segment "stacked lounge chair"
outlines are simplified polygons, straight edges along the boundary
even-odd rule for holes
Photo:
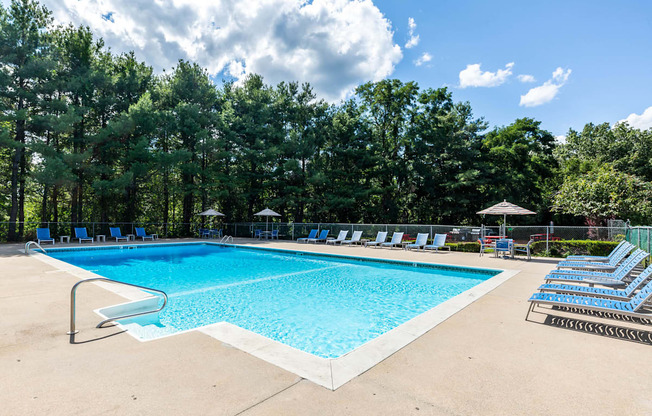
[[[309,238],[308,237],[307,242],[312,242],[316,244],[316,243],[321,242],[326,242],[328,239],[329,230],[322,230],[319,234],[319,236],[315,238]]]
[[[613,272],[586,270],[556,270],[546,276],[546,283],[539,287],[539,292],[534,293],[528,300],[530,304],[526,320],[536,305],[544,305],[556,307],[565,307],[568,312],[574,311],[608,313],[599,317],[616,318],[623,316],[652,319],[652,278],[652,265],[650,265],[637,276],[632,275],[635,268],[651,254],[636,248]],[[628,243],[620,243],[610,255],[601,258],[611,263],[624,250],[626,254],[634,247]],[[594,263],[599,257],[586,255],[587,263]],[[613,289],[612,286],[626,286],[621,289]],[[558,281],[564,283],[549,283],[552,281]],[[573,261],[580,262],[576,256]]]
[[[420,249],[424,250],[424,248],[427,244],[427,241],[429,237],[429,233],[418,233],[416,238],[415,243],[408,244],[405,248],[409,250],[415,248],[417,249],[417,251]]]
[[[402,245],[402,241],[404,233],[402,232],[394,232],[392,236],[392,238],[390,242],[384,242],[380,244],[380,247],[390,247],[390,249],[393,249],[393,247]]]
[[[434,250],[438,252],[439,250],[440,249],[445,248],[449,250],[450,252],[450,246],[446,246],[445,241],[446,243],[447,234],[435,234],[435,236],[433,240],[433,243],[424,247],[424,249],[429,249]]]
[[[561,261],[557,266],[558,269],[566,268],[579,269],[611,270],[616,269],[618,265],[632,250],[633,246],[624,244],[618,246],[608,257],[608,261],[594,261],[570,260]]]

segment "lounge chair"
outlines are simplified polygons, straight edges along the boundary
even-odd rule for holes
[[[544,284],[539,287],[539,291],[544,292],[550,292],[562,294],[583,295],[587,296],[604,297],[619,300],[630,300],[635,291],[639,287],[649,278],[652,273],[652,265],[650,265],[635,279],[625,288],[620,290],[616,289],[602,288],[595,287],[563,284]]]
[[[598,312],[605,312],[615,314],[647,319],[652,318],[652,309],[645,304],[652,299],[652,281],[650,281],[635,295],[628,301],[621,301],[599,297],[579,296],[564,294],[537,292],[527,300],[532,304],[528,310],[528,315],[535,305],[547,305],[561,307],[566,307],[572,310],[586,310]]]
[[[318,229],[312,229],[309,234],[308,237],[299,238],[298,237],[297,242],[303,242],[301,241],[308,243],[306,242],[310,239],[313,239],[317,237]]]
[[[119,227],[110,227],[110,230],[111,238],[115,238],[117,242],[121,240],[129,241],[129,237],[125,236],[122,235]]]
[[[318,237],[316,238],[309,238],[308,237],[307,242],[312,242],[316,244],[318,242],[326,242],[328,239],[329,230],[321,230],[321,231]]]
[[[552,281],[581,282],[591,284],[598,284],[610,286],[617,285],[625,285],[623,279],[642,261],[650,254],[642,250],[638,249],[627,258],[614,272],[602,272],[583,270],[556,271],[549,274],[545,277],[546,284]]]
[[[39,245],[43,242],[51,242],[54,246],[55,242],[54,238],[51,238],[49,228],[37,228],[37,242]]]
[[[365,242],[365,247],[370,246],[374,246],[376,247],[385,242],[388,233],[386,232],[379,232],[378,231],[377,236],[375,241]]]
[[[626,250],[631,251],[635,246],[627,241],[623,240],[615,247],[609,255],[605,256],[595,256],[575,255],[567,256],[565,260],[568,261],[575,261],[598,262],[608,262],[613,256],[618,254],[622,250]]]
[[[385,242],[380,244],[380,247],[390,247],[390,249],[393,249],[393,247],[398,245],[399,247],[402,243],[402,241],[404,233],[402,232],[394,232],[392,236],[392,238],[390,242]]]
[[[611,270],[616,269],[618,265],[627,255],[631,250],[625,249],[621,250],[615,254],[606,262],[595,262],[573,261],[562,261],[558,263],[557,268],[559,269],[563,268],[582,269],[607,270]]]
[[[418,233],[416,239],[414,243],[408,244],[406,245],[406,249],[410,250],[411,249],[416,248],[417,250],[422,249],[427,245],[427,241],[429,237],[429,233]]]
[[[77,238],[78,239],[80,244],[84,241],[88,241],[93,242],[93,238],[89,237],[88,237],[86,228],[84,227],[76,227],[74,228],[75,234],[75,238]]]
[[[437,251],[439,251],[439,249],[445,248],[449,250],[450,252],[450,246],[446,246],[445,241],[446,243],[447,234],[435,234],[434,238],[433,239],[433,243],[424,247],[424,250],[431,249]]]
[[[144,242],[147,239],[149,239],[153,241],[154,238],[153,235],[147,235],[144,228],[142,227],[136,227],[135,229],[136,233],[136,237],[141,237]]]
[[[334,244],[340,243],[340,244],[344,241],[345,241],[348,234],[348,230],[341,230],[338,235],[336,239],[328,239],[325,244],[331,244],[336,245]]]
[[[347,244],[351,245],[354,243],[359,243],[363,233],[362,231],[354,231],[351,239],[342,241],[340,244]]]

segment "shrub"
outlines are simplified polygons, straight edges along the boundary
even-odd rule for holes
[[[477,242],[464,242],[462,243],[447,243],[446,245],[450,247],[451,251],[468,252],[480,253],[479,252],[480,248],[480,244]]]
[[[618,242],[608,241],[580,240],[563,240],[559,241],[548,241],[548,253],[546,253],[546,241],[537,241],[532,244],[531,249],[534,256],[566,257],[570,255],[585,255],[606,256],[617,246]]]

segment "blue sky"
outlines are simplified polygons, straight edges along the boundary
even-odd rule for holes
[[[557,135],[564,135],[569,128],[580,129],[587,123],[615,122],[624,119],[631,113],[640,114],[652,104],[652,1],[550,1],[542,2],[520,1],[397,1],[382,0],[375,3],[396,26],[395,41],[407,38],[407,22],[410,17],[414,17],[420,41],[416,47],[405,49],[404,56],[392,76],[404,80],[414,79],[423,87],[450,86],[456,100],[470,101],[476,115],[484,116],[492,125],[505,125],[520,117],[531,117],[542,121],[542,126]],[[482,63],[481,70],[494,72],[513,61],[512,74],[503,85],[492,87],[475,87],[459,88],[459,72],[469,64]],[[552,72],[559,67],[573,71],[552,101],[533,107],[519,106],[520,96],[551,78]],[[425,52],[433,56],[428,65],[416,66],[412,62]],[[517,74],[534,75],[536,83],[522,83],[516,79]]]
[[[135,51],[136,55],[160,72],[173,67],[180,58],[195,61],[203,66],[217,79],[225,77],[241,80],[249,73],[259,73],[271,84],[286,81],[310,82],[319,96],[333,103],[349,97],[358,84],[388,78],[417,81],[422,88],[448,86],[456,101],[470,101],[476,116],[483,117],[493,126],[506,125],[521,117],[532,117],[542,122],[542,127],[561,137],[571,128],[580,129],[587,123],[617,122],[626,119],[633,126],[646,129],[652,126],[652,1],[512,1],[320,0],[172,0],[164,2],[145,0],[40,0],[53,12],[56,22],[88,25],[115,52]]]

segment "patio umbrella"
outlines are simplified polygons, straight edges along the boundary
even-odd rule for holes
[[[504,200],[504,201],[481,211],[477,212],[477,214],[488,215],[504,215],[504,220],[503,224],[504,230],[502,234],[503,236],[506,232],[506,219],[507,215],[532,215],[537,213],[532,211],[511,203]]]
[[[213,217],[218,216],[225,216],[225,214],[223,214],[213,209],[209,209],[207,210],[202,212],[196,215],[205,216],[209,216]],[[202,225],[203,227],[203,222]]]
[[[268,228],[268,221],[270,216],[275,217],[280,217],[281,215],[272,210],[268,208],[267,208],[253,215],[258,216],[265,216],[266,218],[266,232]]]

